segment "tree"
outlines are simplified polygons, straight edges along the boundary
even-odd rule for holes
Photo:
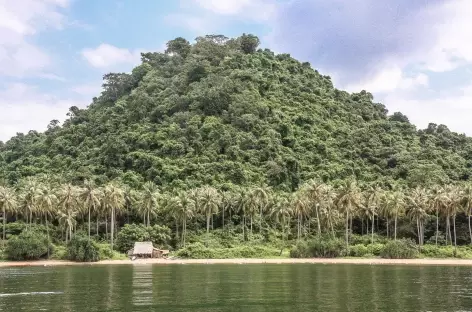
[[[199,210],[206,215],[206,219],[207,245],[208,247],[208,243],[210,224],[210,220],[213,215],[218,213],[218,208],[220,204],[220,196],[215,188],[206,186],[201,189],[200,194],[200,205]]]
[[[461,193],[461,203],[463,210],[466,215],[468,219],[468,225],[469,231],[470,243],[472,246],[472,230],[471,226],[472,206],[472,184],[468,183],[464,185],[464,186]]]
[[[68,242],[68,238],[72,239],[73,230],[76,224],[76,218],[79,213],[79,206],[78,195],[79,193],[77,188],[70,184],[62,185],[59,191],[59,211],[60,221],[66,226],[68,230],[66,233],[66,243]]]
[[[411,220],[416,221],[417,227],[418,243],[421,247],[424,242],[424,223],[428,215],[428,195],[425,189],[418,187],[411,192],[411,194],[409,197],[409,205],[408,214]]]
[[[79,198],[80,198],[88,214],[88,237],[90,240],[91,234],[91,211],[96,212],[97,208],[100,204],[102,194],[99,190],[91,180],[86,180],[84,183],[84,188],[80,190]]]
[[[274,218],[277,223],[281,226],[282,232],[282,237],[283,245],[284,247],[286,238],[285,231],[289,221],[292,214],[289,195],[279,194],[274,197],[274,202],[272,208],[271,214]],[[281,254],[283,250],[283,247],[282,248]]]
[[[339,196],[337,201],[337,205],[342,212],[344,212],[345,218],[345,235],[346,245],[349,246],[349,223],[350,217],[354,214],[355,210],[360,204],[360,191],[355,181],[346,181],[342,186],[339,192]]]
[[[405,212],[405,198],[404,194],[401,190],[397,189],[387,193],[386,198],[386,206],[389,212],[389,214],[393,215],[394,221],[394,240],[397,240],[397,225],[398,217],[403,215]]]
[[[248,54],[255,53],[260,43],[260,41],[258,37],[251,34],[244,34],[239,38],[241,50],[245,53]]]
[[[315,180],[311,180],[301,187],[308,198],[311,207],[315,212],[317,224],[318,235],[321,235],[321,225],[320,212],[320,208],[324,203],[324,199],[325,199],[324,195],[326,195],[326,189],[324,184]]]
[[[383,191],[378,187],[374,187],[376,188],[371,188],[366,192],[364,193],[365,199],[365,209],[367,214],[370,218],[372,223],[371,230],[371,237],[372,245],[374,242],[374,235],[375,221],[375,217],[378,213],[381,204],[383,199]]]
[[[111,231],[110,244],[112,250],[113,248],[114,236],[115,222],[117,213],[121,211],[125,205],[125,201],[123,189],[118,186],[118,185],[114,183],[110,183],[105,186],[103,193],[102,203],[105,208],[105,210],[109,212],[111,217],[110,219],[111,223]]]
[[[291,209],[296,217],[297,217],[297,240],[300,241],[302,224],[303,220],[308,214],[308,209],[307,211],[308,206],[307,202],[305,198],[301,192],[297,193],[296,193],[292,199],[291,205]]]
[[[32,178],[27,178],[21,182],[21,200],[26,220],[26,223],[32,224],[33,220],[33,215],[37,210],[37,198],[40,193],[40,187],[39,183],[36,179]]]
[[[179,55],[184,58],[186,58],[189,54],[191,50],[191,44],[185,39],[181,37],[179,37],[175,39],[168,42],[167,43],[167,48],[165,52],[167,54],[175,54]]]
[[[47,234],[48,247],[50,243],[49,225],[48,222],[48,218],[54,216],[57,212],[55,211],[56,205],[58,201],[57,197],[53,190],[48,185],[42,185],[39,193],[37,199],[39,206],[39,210],[40,214],[44,216]],[[48,259],[49,257],[49,248],[48,249]]]
[[[146,182],[143,187],[141,194],[141,211],[144,217],[144,226],[151,226],[150,222],[151,216],[155,216],[159,205],[159,197],[160,195],[158,186],[152,182]]]
[[[169,204],[169,208],[171,209],[171,213],[176,220],[182,222],[182,236],[181,241],[184,248],[186,243],[187,227],[187,221],[193,217],[195,213],[195,203],[189,197],[187,192],[180,191],[178,195],[172,198]]]
[[[0,206],[2,211],[3,225],[3,234],[2,238],[3,242],[3,248],[5,248],[6,236],[6,225],[7,221],[8,213],[12,213],[16,211],[17,207],[17,202],[16,195],[13,189],[7,187],[1,186],[0,187]]]

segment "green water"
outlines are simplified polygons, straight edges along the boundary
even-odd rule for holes
[[[150,265],[14,268],[0,268],[0,311],[16,312],[23,311],[85,312],[124,311],[289,311],[428,311],[472,311],[472,268],[464,267],[339,265],[311,265],[294,264],[290,265],[170,265],[166,266]]]

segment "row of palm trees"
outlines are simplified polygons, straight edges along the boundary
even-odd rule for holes
[[[99,224],[104,223],[107,236],[110,225],[110,243],[113,248],[118,218],[122,217],[125,211],[127,215],[139,216],[144,226],[151,226],[159,215],[175,220],[176,235],[185,247],[187,228],[191,221],[205,224],[207,236],[214,227],[216,217],[223,230],[232,225],[235,214],[244,238],[251,237],[255,224],[260,232],[265,227],[279,227],[284,241],[292,229],[296,229],[297,240],[311,234],[336,236],[344,227],[346,245],[349,245],[350,236],[354,232],[353,221],[361,222],[374,240],[375,222],[381,220],[385,226],[387,236],[397,240],[397,223],[400,218],[408,220],[416,229],[416,234],[420,245],[424,244],[425,222],[435,219],[436,225],[436,244],[438,241],[439,223],[445,221],[446,240],[457,245],[456,230],[456,216],[463,212],[468,218],[470,239],[472,244],[471,214],[472,204],[472,185],[450,185],[428,189],[420,188],[411,189],[370,187],[361,189],[355,181],[348,181],[337,187],[315,181],[309,181],[296,192],[290,194],[275,192],[266,187],[242,188],[231,191],[221,191],[209,186],[168,194],[161,193],[158,186],[151,182],[146,182],[139,191],[113,182],[99,188],[88,180],[81,187],[68,184],[59,185],[41,182],[33,178],[28,178],[14,187],[0,186],[0,206],[3,217],[3,242],[5,242],[5,230],[8,215],[24,220],[28,226],[38,222],[50,223],[55,222],[65,230],[65,242],[71,239],[80,221],[87,229],[90,238],[93,217],[99,234]]]

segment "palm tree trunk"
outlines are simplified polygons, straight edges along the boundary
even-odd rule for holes
[[[243,241],[247,240],[246,239],[245,235],[246,219],[245,215],[243,215]]]
[[[375,221],[375,217],[373,214],[372,218],[372,222],[371,237],[371,243],[374,244],[374,235]]]
[[[387,240],[389,237],[389,219],[387,215],[386,222],[387,236]]]
[[[99,231],[99,218],[97,215],[96,222],[96,234],[98,237]]]
[[[451,245],[451,247],[453,243],[452,240],[451,226],[450,223],[450,216],[448,216],[447,219],[447,226]]]
[[[436,230],[435,241],[437,247],[438,244],[438,240],[439,224],[439,209],[437,209],[436,214]],[[471,236],[471,240],[472,242],[472,238]],[[470,226],[470,223],[469,224]]]
[[[224,231],[225,229],[225,208],[223,205],[222,214],[222,225]]]
[[[47,257],[49,260],[50,254],[49,246],[50,244],[49,227],[48,224],[47,214],[46,212],[45,219],[46,224],[47,238],[48,245],[47,248]]]
[[[300,228],[301,224],[300,219],[300,214],[298,214],[297,227],[297,241],[301,240],[300,239],[301,230]]]
[[[147,216],[147,227],[150,227],[150,212],[148,209]]]
[[[396,242],[397,238],[397,220],[398,216],[399,215],[395,214],[394,227],[394,239]]]
[[[113,206],[111,213],[111,238],[110,243],[111,241],[111,248],[113,251],[114,234],[114,221],[115,215],[114,217],[115,210]]]
[[[454,215],[453,218],[453,225],[454,237],[454,241],[455,255],[457,251],[457,241],[456,237],[457,239],[456,228],[456,215]]]
[[[108,239],[108,217],[106,214],[105,218],[106,232],[106,239]]]
[[[345,228],[346,226],[345,233],[346,246],[349,247],[349,213],[347,210],[346,215],[346,223]]]
[[[253,229],[253,217],[251,212],[250,223],[250,233],[252,239]]]
[[[186,231],[186,217],[184,216],[183,222],[182,237],[182,241],[183,247],[185,247],[185,243]]]
[[[208,246],[209,232],[210,226],[210,222],[211,216],[209,215],[207,215],[206,230],[207,228],[206,243],[207,248]]]
[[[88,235],[90,241],[91,233],[91,210],[89,206],[88,213]]]
[[[318,232],[318,236],[322,235],[321,234],[321,225],[319,216],[318,205],[316,205],[315,208],[316,215],[317,221]]]
[[[472,235],[471,220],[471,216],[469,211],[468,220],[469,234],[471,242],[470,244],[472,245]]]
[[[4,205],[3,207],[3,234],[2,239],[3,249],[5,249],[6,232],[6,211]]]

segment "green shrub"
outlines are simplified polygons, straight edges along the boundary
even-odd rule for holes
[[[97,244],[99,251],[99,256],[100,260],[109,260],[114,259],[115,253],[114,255],[114,251],[110,248],[112,247],[107,243],[105,244]]]
[[[318,237],[314,239],[305,243],[303,242],[298,243],[291,251],[290,253],[292,257],[305,258],[313,257],[322,258],[332,258],[346,256],[348,253],[346,248],[344,240],[336,238],[328,238]]]
[[[72,261],[85,262],[95,262],[100,260],[99,248],[96,242],[90,239],[86,236],[79,235],[75,235],[67,245],[67,259]]]
[[[386,244],[384,249],[381,254],[381,258],[398,259],[410,259],[418,257],[418,250],[417,246],[413,240],[409,239],[402,239],[395,241],[390,241]]]
[[[358,245],[353,245],[349,247],[349,255],[353,257],[363,257],[369,254],[369,251],[368,247],[362,244],[356,244]]]
[[[372,244],[372,236],[371,234],[367,235],[362,235],[354,234],[350,236],[350,244],[353,245],[363,245],[368,246],[366,245]],[[376,233],[374,233],[374,244],[386,244],[388,240],[386,237],[379,235]]]
[[[370,254],[377,256],[380,256],[384,250],[385,248],[385,244],[379,243],[373,243],[375,244],[371,244],[367,245],[367,253]]]
[[[171,240],[171,230],[170,228],[166,226],[154,225],[154,226],[147,228],[147,230],[149,234],[149,238],[155,247],[162,248],[169,248],[169,244]]]
[[[54,246],[54,251],[51,255],[50,258],[52,259],[59,260],[63,260],[67,259],[67,249],[65,246],[59,245],[58,246]]]
[[[30,231],[24,231],[20,234],[18,236],[14,236],[9,239],[5,252],[8,259],[13,260],[36,260],[47,257],[49,247],[49,254],[53,254],[53,246],[51,245],[48,246],[48,242],[47,237],[43,234],[39,232],[28,230]]]
[[[279,256],[281,251],[271,247],[261,246],[251,246],[247,245],[230,248],[211,248],[207,247],[203,244],[198,242],[199,243],[193,243],[177,251],[176,256],[180,258],[195,259],[218,259],[241,258],[263,258]]]
[[[311,257],[310,251],[309,250],[309,246],[307,241],[299,241],[290,251],[290,257],[293,258],[307,258]]]

